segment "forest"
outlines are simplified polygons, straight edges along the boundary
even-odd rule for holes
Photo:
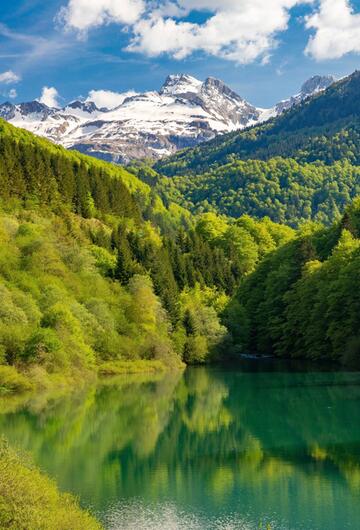
[[[65,384],[81,374],[98,370],[113,372],[115,361],[159,361],[170,367],[212,360],[226,356],[231,339],[219,317],[243,278],[255,268],[267,254],[294,237],[295,233],[290,227],[276,225],[268,217],[260,221],[244,216],[235,221],[209,213],[196,217],[170,203],[165,207],[148,186],[124,170],[63,149],[2,122],[0,138],[1,207],[0,212],[0,268],[2,305],[0,311],[0,388],[3,393],[46,386],[50,380],[57,384]]]
[[[294,159],[277,157],[267,160],[236,160],[211,171],[198,175],[166,177],[159,178],[154,188],[165,201],[171,200],[197,214],[209,211],[235,218],[241,217],[244,213],[257,218],[268,217],[274,222],[287,224],[296,228],[310,220],[329,225],[340,217],[346,207],[360,192],[360,167],[352,165],[348,160],[339,161],[329,166],[322,162],[312,163],[300,163]]]
[[[312,223],[304,226],[294,239],[267,256],[254,272],[245,278],[236,295],[227,308],[226,321],[241,350],[263,354],[273,354],[280,357],[292,358],[327,359],[358,368],[360,364],[360,308],[358,295],[360,284],[360,198],[347,208],[343,218],[329,229]]]

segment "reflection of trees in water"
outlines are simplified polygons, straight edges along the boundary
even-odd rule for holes
[[[122,452],[125,459],[134,454],[138,458],[144,458],[154,450],[158,437],[168,421],[171,412],[175,385],[182,374],[178,373],[159,380],[135,376],[118,378],[115,386],[93,387],[82,393],[51,403],[42,411],[35,413],[28,408],[14,414],[0,417],[0,429],[14,444],[20,444],[34,455],[35,460],[52,475],[57,477],[60,486],[78,492],[82,492],[95,503],[104,496],[103,488],[109,489],[108,494],[114,493],[121,483]]]
[[[267,507],[275,499],[285,514],[291,507],[291,488],[296,486],[298,502],[307,502],[312,495],[325,504],[330,504],[341,486],[343,493],[349,485],[355,490],[360,485],[360,420],[358,374],[262,372],[221,371],[213,368],[194,368],[181,374],[152,379],[144,376],[118,379],[116,384],[92,388],[78,395],[51,402],[43,409],[33,406],[16,413],[0,416],[0,429],[11,441],[20,444],[34,454],[37,462],[59,480],[60,486],[80,494],[84,500],[100,508],[112,500],[125,496],[142,496],[153,500],[171,495],[187,503],[208,498],[214,504],[221,503],[244,490]]]

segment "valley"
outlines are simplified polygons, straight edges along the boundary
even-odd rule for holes
[[[358,508],[353,496],[358,468],[356,433],[350,437],[343,396],[357,402],[359,365],[360,191],[358,124],[359,73],[336,82],[313,80],[300,96],[286,102],[268,119],[212,77],[202,83],[187,76],[169,77],[160,92],[126,97],[118,110],[140,108],[139,115],[159,133],[159,108],[163,114],[168,140],[174,125],[171,107],[181,108],[187,149],[178,151],[177,141],[148,161],[149,151],[129,152],[127,142],[136,149],[133,135],[114,119],[117,110],[99,109],[91,102],[74,102],[60,110],[46,108],[38,102],[12,108],[3,104],[0,134],[0,392],[2,433],[11,444],[29,451],[36,464],[58,482],[60,490],[3,439],[0,446],[0,471],[4,479],[0,492],[0,526],[18,530],[18,520],[30,530],[75,528],[158,529],[164,520],[173,527],[206,530],[213,528],[258,528],[263,522],[275,529],[328,528],[335,530],[357,517]],[[106,157],[90,147],[98,120],[124,135],[121,146],[109,143]],[[204,137],[199,140],[197,123],[189,137],[189,109],[200,112]],[[285,487],[300,490],[302,511],[282,494]],[[26,480],[27,506],[18,503],[23,486],[21,476]],[[336,496],[340,500],[333,512],[322,511]],[[73,497],[61,496],[62,489],[80,496],[81,509]],[[318,504],[309,501],[308,491],[320,491]],[[43,510],[38,501],[38,487],[45,490]],[[237,510],[236,498],[242,497],[247,512]],[[129,153],[126,166],[102,160],[124,161],[123,151]],[[86,134],[86,148],[73,140]],[[212,105],[220,89],[224,103]],[[201,492],[191,477],[201,477]],[[19,480],[12,489],[12,472]],[[133,504],[134,495],[140,495],[140,504]],[[88,458],[96,446],[97,458]],[[329,435],[328,423],[337,427]]]

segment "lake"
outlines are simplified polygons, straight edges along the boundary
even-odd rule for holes
[[[65,398],[44,400],[39,396],[25,403],[1,405],[0,430],[12,444],[30,452],[36,464],[57,481],[60,488],[77,494],[82,505],[90,508],[110,530],[197,530],[274,529],[339,530],[360,528],[360,372],[337,372],[325,367],[318,369],[271,361],[245,361],[240,366],[188,368],[185,372],[162,377],[130,376],[97,385]]]

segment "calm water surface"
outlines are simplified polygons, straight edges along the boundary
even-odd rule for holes
[[[110,530],[225,530],[265,528],[291,530],[331,530],[360,529],[360,372],[298,371],[287,364],[268,362],[244,365],[240,368],[191,368],[184,373],[153,380],[143,377],[131,379],[125,378],[89,389],[78,395],[46,402],[40,398],[25,404],[4,404],[0,412],[0,430],[14,444],[29,451],[38,465],[58,481],[59,486],[78,495],[83,506],[90,507]]]

